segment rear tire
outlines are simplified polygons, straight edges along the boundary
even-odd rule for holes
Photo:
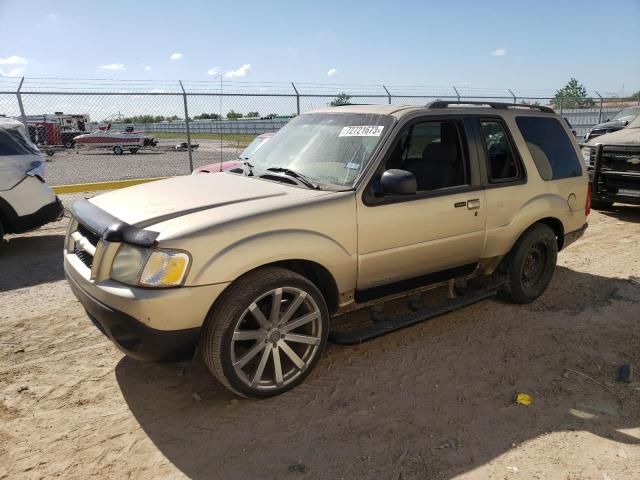
[[[121,155],[123,154],[123,150],[122,147],[118,146],[115,146],[113,149],[114,154],[117,155]]]
[[[2,221],[0,221],[0,246],[1,246],[3,242],[3,238],[5,233],[4,227],[2,223]]]
[[[303,276],[283,268],[265,267],[246,274],[228,288],[218,300],[205,321],[201,339],[202,353],[205,364],[217,379],[227,388],[236,394],[244,397],[263,398],[279,395],[293,388],[302,382],[316,365],[325,347],[328,335],[328,311],[325,300],[316,286]]]
[[[507,282],[501,291],[502,296],[515,303],[523,304],[530,303],[544,293],[550,282],[554,272],[557,259],[558,246],[555,234],[551,228],[546,225],[539,223],[529,228],[519,239],[507,258],[505,266]]]

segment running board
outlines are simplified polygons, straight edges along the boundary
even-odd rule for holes
[[[371,325],[346,331],[330,331],[329,340],[334,343],[342,345],[348,345],[357,344],[430,319],[443,314],[451,312],[496,295],[500,285],[493,286],[471,291],[459,297],[451,299],[437,305],[427,306],[413,312],[399,315],[390,315],[382,313],[375,313],[374,321]]]

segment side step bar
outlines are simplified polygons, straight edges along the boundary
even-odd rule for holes
[[[368,326],[357,328],[347,331],[330,331],[329,340],[334,343],[342,345],[352,345],[376,338],[383,335],[427,320],[443,314],[451,312],[496,295],[500,285],[491,285],[493,286],[471,291],[457,298],[451,299],[437,305],[427,306],[410,313],[395,315],[376,314],[374,323]]]

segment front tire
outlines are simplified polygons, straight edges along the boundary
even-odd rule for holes
[[[208,368],[223,385],[236,394],[244,397],[263,398],[281,394],[300,384],[316,365],[326,344],[328,333],[328,311],[325,300],[316,286],[303,276],[283,268],[265,267],[247,274],[230,286],[218,301],[206,319],[201,340],[203,358]]]
[[[502,296],[515,303],[524,304],[532,302],[544,293],[550,282],[554,272],[557,259],[558,246],[555,234],[551,228],[546,225],[538,223],[529,228],[519,239],[506,260],[506,271],[507,281],[501,292]]]
[[[118,146],[115,146],[113,149],[114,154],[117,155],[121,155],[123,154],[123,150],[122,147]]]

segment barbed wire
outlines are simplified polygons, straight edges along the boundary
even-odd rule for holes
[[[396,97],[435,97],[442,96],[450,98],[462,97],[507,98],[535,98],[540,99],[553,98],[558,90],[550,89],[520,89],[516,87],[478,87],[467,85],[439,85],[352,83],[333,83],[231,80],[217,75],[209,80],[183,80],[184,93],[248,95],[284,95],[335,96],[343,92],[351,96]],[[179,94],[183,93],[179,80],[94,78],[52,77],[30,77],[0,77],[0,92],[5,94],[21,92],[27,93],[73,92],[100,93],[134,93],[145,94],[152,93]],[[587,92],[588,97],[600,98],[600,90],[593,89]],[[606,98],[623,98],[622,93],[613,95],[607,91]]]

